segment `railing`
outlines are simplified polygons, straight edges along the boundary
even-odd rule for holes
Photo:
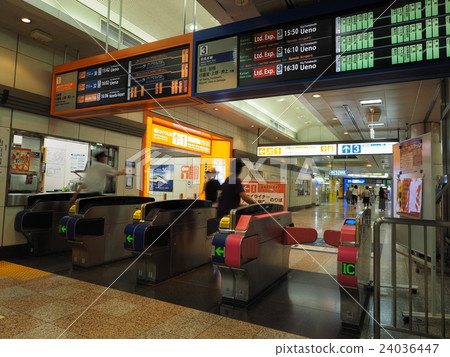
[[[445,279],[444,238],[434,233],[428,236],[428,227],[445,228],[450,228],[450,222],[441,222],[429,220],[422,220],[384,217],[377,220],[374,225],[374,338],[380,338],[380,328],[426,337],[446,337],[445,327],[445,320],[450,318],[445,313],[445,305],[446,291]],[[380,233],[382,224],[388,224],[393,225],[391,241],[391,280],[393,292],[392,303],[393,326],[382,325],[380,320],[381,256]],[[397,304],[398,300],[397,267],[397,254],[407,256],[408,300],[408,311],[403,315],[405,321],[409,321],[409,328],[398,328],[397,323]],[[413,263],[422,263],[425,267],[423,275],[424,303],[424,313],[413,312],[413,276],[412,269]],[[412,245],[412,234],[411,229],[414,225],[418,227],[414,229],[416,235],[421,226],[423,230],[423,253],[423,258],[417,256]],[[407,244],[403,253],[397,248],[397,226],[407,226]],[[437,248],[440,253],[440,305],[437,301],[437,273],[436,242],[438,242]],[[440,319],[440,335],[429,333],[429,319]],[[425,331],[413,330],[413,317],[425,318]],[[433,310],[429,313],[429,304]],[[429,249],[430,242],[433,249]],[[429,298],[431,292],[431,303]],[[427,273],[430,268],[430,274]],[[439,308],[438,312],[434,311]]]

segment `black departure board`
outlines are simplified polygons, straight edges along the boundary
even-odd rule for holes
[[[109,62],[99,65],[81,69],[73,72],[56,75],[55,106],[55,112],[131,102],[166,97],[171,97],[189,93],[189,45],[160,51]]]
[[[435,60],[445,60],[450,58],[450,0],[424,0],[420,1],[398,1],[389,9],[383,8],[343,16],[335,18],[335,32],[336,64],[335,69],[337,73],[372,69],[393,68],[406,64],[423,63]]]
[[[78,75],[76,97],[77,101],[76,108],[85,108],[95,106],[120,103],[126,101],[127,97],[127,86],[128,76],[125,69],[126,62],[112,62],[103,65],[78,71]]]
[[[305,79],[324,74],[333,62],[334,58],[332,51],[333,45],[332,37],[333,35],[331,18],[318,21],[312,21],[280,26],[272,29],[245,34],[239,36],[239,73],[238,86],[241,87],[285,81]]]

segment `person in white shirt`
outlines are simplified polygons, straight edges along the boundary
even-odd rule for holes
[[[75,193],[69,202],[69,207],[73,204],[77,198],[80,192],[89,193],[93,194],[97,193],[100,195],[104,192],[106,184],[106,178],[125,174],[125,170],[121,170],[119,171],[106,164],[108,157],[105,151],[100,151],[94,155],[95,160],[89,168],[87,169],[86,174],[81,185],[80,185]]]

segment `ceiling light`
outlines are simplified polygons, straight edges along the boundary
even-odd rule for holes
[[[333,117],[332,119],[333,121],[337,121],[339,119],[337,117]]]
[[[313,97],[315,98],[319,98],[322,96],[319,94],[314,94]]]
[[[31,19],[30,19],[26,17],[22,17],[20,20],[24,23],[28,24],[32,22]]]
[[[278,139],[278,136],[276,136],[275,139]]]
[[[283,102],[287,100],[284,98],[280,98],[276,100],[279,102]]]
[[[256,125],[251,125],[252,128],[256,127],[254,126]]]
[[[220,110],[216,107],[214,107],[214,110],[216,111]]]
[[[349,134],[346,130],[343,134],[348,135]]]
[[[369,122],[368,127],[380,127],[385,126],[385,123],[370,123]]]
[[[360,102],[359,102],[361,106],[379,105],[383,104],[382,103],[382,99],[374,99],[372,100],[360,100]]]

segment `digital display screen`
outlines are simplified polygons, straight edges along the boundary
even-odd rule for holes
[[[354,219],[346,219],[344,224],[347,225],[356,225],[356,220]]]
[[[310,78],[324,73],[333,61],[332,52],[332,23],[330,18],[324,20],[305,22],[280,26],[272,29],[245,34],[239,36],[239,70],[238,87],[253,85]]]
[[[85,68],[56,76],[55,91],[55,111],[63,111],[151,99],[165,97],[171,97],[189,93],[189,46],[186,45],[178,48],[154,52],[117,61],[113,61],[99,65]]]
[[[335,67],[336,73],[370,69],[391,68],[399,65],[449,59],[450,55],[450,5],[448,0],[424,0],[409,2],[397,2],[391,9],[381,8],[370,11],[352,14],[335,18],[335,38],[336,58]]]

